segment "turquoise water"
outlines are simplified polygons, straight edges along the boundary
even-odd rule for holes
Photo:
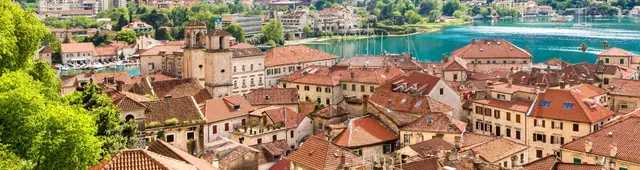
[[[447,54],[470,43],[472,38],[480,39],[485,38],[503,38],[524,49],[529,46],[530,52],[534,57],[534,62],[542,62],[554,56],[573,63],[582,62],[582,52],[578,49],[582,41],[588,45],[585,57],[587,62],[595,62],[598,53],[602,52],[601,41],[608,41],[611,47],[618,47],[640,55],[640,18],[591,18],[587,20],[593,27],[587,28],[574,27],[573,24],[578,22],[577,18],[570,22],[560,23],[549,22],[547,18],[528,18],[526,19],[515,19],[492,21],[480,21],[469,25],[448,27],[440,31],[432,33],[415,35],[408,37],[389,37],[365,40],[346,40],[344,47],[344,55],[348,57],[357,54],[367,54],[367,45],[369,54],[380,54],[382,41],[382,48],[389,53],[403,53],[409,49],[421,61],[440,61],[442,54]],[[331,40],[330,45],[318,44],[310,44],[309,46],[340,56],[342,55],[342,46],[340,40]]]
[[[100,72],[117,72],[124,71],[128,72],[129,75],[132,76],[140,75],[140,66],[138,65],[132,65],[130,66],[124,66],[116,68],[103,68],[95,70],[93,71]],[[61,71],[60,75],[71,75],[83,72],[89,72],[89,70],[69,70],[67,71]]]

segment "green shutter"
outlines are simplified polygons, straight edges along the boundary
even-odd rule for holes
[[[626,168],[620,167],[619,170],[629,170]]]
[[[581,159],[579,158],[574,158],[573,161],[574,163],[579,164],[581,163]]]

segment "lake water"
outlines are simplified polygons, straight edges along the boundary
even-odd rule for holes
[[[608,41],[611,47],[618,47],[640,55],[640,18],[591,18],[587,21],[593,26],[585,28],[573,27],[573,23],[578,23],[577,18],[570,22],[560,23],[548,22],[549,18],[528,18],[526,19],[513,19],[493,21],[478,21],[468,25],[448,27],[440,31],[426,34],[422,34],[405,37],[391,37],[356,40],[346,40],[344,48],[339,40],[327,41],[331,45],[319,44],[313,44],[307,45],[341,57],[343,47],[345,56],[362,55],[367,54],[367,45],[369,54],[381,54],[381,48],[390,53],[401,53],[409,51],[421,61],[440,61],[443,53],[449,55],[451,51],[469,44],[472,38],[478,39],[489,38],[503,38],[524,49],[528,46],[535,62],[542,62],[553,57],[559,58],[573,63],[582,62],[582,52],[578,49],[582,41],[588,45],[585,57],[587,62],[596,62],[597,54],[603,51],[601,41]]]

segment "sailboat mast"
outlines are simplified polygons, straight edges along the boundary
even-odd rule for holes
[[[381,53],[385,52],[384,51],[383,43],[384,45],[383,34],[385,33],[381,33],[381,45],[380,43],[381,47]]]

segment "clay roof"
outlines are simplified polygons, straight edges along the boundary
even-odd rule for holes
[[[382,56],[370,56],[366,55],[368,56],[353,56],[348,58],[341,62],[336,64],[337,66],[352,67],[382,67],[387,65],[386,58]]]
[[[61,44],[61,53],[69,53],[88,52],[93,52],[95,51],[95,47],[92,42],[89,42],[85,43],[65,43]]]
[[[140,53],[140,56],[153,56],[160,55],[160,52],[164,51],[166,55],[167,54],[172,54],[175,52],[183,52],[182,46],[166,45],[158,45],[160,46],[155,46],[149,49],[145,50]]]
[[[489,74],[500,73],[500,75],[494,77],[504,78],[508,75],[509,71],[513,68],[513,70],[520,70],[524,67],[530,66],[532,64],[525,64],[521,63],[517,64],[479,64],[467,63],[467,71],[469,71],[477,73],[487,73]]]
[[[449,133],[460,134],[465,131],[466,123],[465,123],[454,118],[453,117],[443,113],[431,113],[423,115],[421,118],[415,120],[399,130],[408,131],[430,132],[443,133]]]
[[[404,73],[404,72],[396,67],[390,66],[388,68],[368,69],[361,69],[355,68],[347,69],[337,74],[340,74],[340,81],[343,82],[364,83],[367,84],[377,84],[377,85],[385,83],[389,80]],[[352,79],[351,74],[354,74]]]
[[[487,88],[491,90],[490,91],[500,92],[501,93],[513,94],[517,92],[530,93],[535,93],[535,87],[531,87],[516,85],[510,85],[506,83],[502,84],[499,84],[490,86]]]
[[[251,44],[245,43],[239,43],[230,47],[232,49],[238,49],[249,48],[253,48],[257,47]]]
[[[161,140],[154,140],[147,148],[147,150],[161,155],[181,161],[182,161],[197,167],[198,170],[217,170],[217,168],[213,167],[213,165],[207,162],[206,161],[193,156]]]
[[[460,57],[464,59],[490,59],[494,58],[527,59],[531,59],[532,55],[528,52],[518,47],[503,39],[484,39],[482,40],[478,40],[470,44],[458,49],[451,52],[451,55],[454,56]]]
[[[132,22],[122,27],[122,29],[130,29],[137,28],[148,27],[152,27],[152,26],[144,22],[136,21],[137,22]]]
[[[294,46],[285,46],[277,47],[265,52],[266,55],[264,63],[265,67],[271,67],[285,65],[302,63],[315,61],[328,60],[334,60],[338,57],[325,52],[302,45],[296,45]]]
[[[575,93],[586,98],[593,98],[602,95],[606,94],[606,91],[602,89],[592,85],[588,84],[582,84],[574,86],[567,88],[569,89],[574,93]]]
[[[254,153],[258,155],[259,151],[251,147],[241,144],[237,142],[221,136],[216,135],[211,138],[211,146],[207,146],[205,150],[204,159],[213,164],[215,158],[218,158],[219,169],[225,169],[228,164],[239,159],[243,159],[243,155]],[[250,160],[245,160],[241,163],[251,164]],[[258,162],[257,158],[255,164],[259,163]]]
[[[396,165],[396,168],[400,169],[401,166],[402,168],[402,170],[434,170],[441,169],[441,165],[439,163],[437,158],[431,158],[429,159],[425,159],[408,163],[402,164],[402,166],[398,165]]]
[[[420,113],[441,112],[446,113],[451,111],[454,109],[444,104],[433,99],[430,97],[425,95],[421,96],[414,96],[410,94],[391,92],[381,91],[377,91],[370,97],[369,101],[377,104],[385,108],[390,110],[411,113]],[[389,109],[389,101],[391,101],[391,106]]]
[[[420,71],[423,70],[422,65],[415,60],[415,59],[410,56],[406,54],[401,54],[397,55],[391,54],[385,54],[383,55],[390,64],[401,69],[402,70],[406,72],[416,71]]]
[[[260,56],[265,54],[259,49],[255,47],[251,48],[235,48],[231,50],[233,54],[233,58],[240,58],[245,57]]]
[[[185,41],[183,40],[181,41],[170,41],[164,44],[166,46],[178,46],[182,47],[185,46]]]
[[[607,88],[605,89],[612,95],[620,95],[627,96],[640,97],[640,90],[636,90],[640,88],[640,81],[638,80],[633,80],[615,79],[611,79]]]
[[[620,48],[616,48],[614,47],[602,52],[603,53],[598,54],[598,56],[606,56],[623,57],[633,57],[634,55],[634,54],[628,51],[624,50]]]
[[[52,53],[53,52],[50,46],[46,45],[48,46],[46,46],[39,52],[40,54],[45,53]]]
[[[340,169],[341,160],[341,156],[344,156],[345,162],[352,167],[358,167],[363,166],[363,162],[360,161],[360,158],[349,150],[345,149],[321,138],[315,136],[311,136],[299,147],[297,151],[293,152],[290,156],[286,158],[290,161],[316,170],[333,170]]]
[[[557,162],[560,162],[556,155],[550,155],[543,158],[527,163],[523,165],[524,170],[552,170],[552,169]]]
[[[443,72],[444,71],[467,71],[467,64],[465,61],[458,57],[453,56],[449,58],[447,62],[442,65]]]
[[[294,88],[260,88],[252,91],[246,94],[246,100],[253,105],[267,105],[288,104],[299,104],[299,99],[298,90]]]
[[[348,114],[348,112],[339,107],[338,107],[334,105],[329,105],[331,106],[327,106],[315,112],[317,113],[313,114],[314,117],[318,117],[330,119],[331,118],[343,116]]]
[[[481,158],[489,162],[494,163],[497,161],[501,160],[519,152],[520,152],[529,148],[529,146],[522,144],[516,142],[506,138],[501,137],[485,143],[476,146],[470,149],[475,153],[480,155]]]
[[[472,133],[465,133],[463,137],[462,138],[462,143],[461,147],[463,148],[473,146],[487,142],[497,138],[494,136],[484,135]]]
[[[286,159],[282,159],[280,160],[269,169],[270,170],[289,170],[291,169],[290,165],[290,161]]]
[[[287,107],[279,107],[277,108],[264,111],[271,120],[275,123],[282,123],[288,128],[296,128],[300,122],[304,119],[306,115],[301,113],[298,113]]]
[[[326,66],[310,66],[304,69],[300,69],[291,74],[281,77],[280,81],[284,82],[288,82],[304,84],[308,84],[328,86],[338,86],[340,83],[340,75],[335,73],[332,69]]]
[[[590,154],[609,157],[610,155],[610,149],[612,144],[617,144],[618,149],[616,159],[627,161],[635,163],[640,163],[640,150],[632,148],[640,148],[640,143],[637,142],[637,137],[640,136],[640,128],[632,128],[638,126],[640,123],[640,117],[631,117],[624,120],[606,127],[605,127],[598,131],[582,137],[564,145],[561,148],[585,153],[585,144],[587,140],[592,139],[592,149]]]
[[[517,85],[530,86],[536,86],[545,88],[548,87],[555,87],[560,86],[560,79],[564,79],[561,75],[556,72],[551,72],[531,71],[521,71],[514,73],[512,76],[512,83]]]
[[[531,106],[532,102],[530,101],[524,100],[506,101],[490,98],[489,99],[479,100],[474,101],[474,103],[477,103],[486,105],[499,108],[511,110],[526,113]]]
[[[545,65],[553,66],[564,67],[569,65],[571,64],[561,59],[557,58],[552,58],[544,62]]]
[[[434,153],[439,151],[439,149],[447,150],[451,150],[453,148],[453,144],[447,142],[442,139],[438,138],[431,138],[433,139],[426,140],[409,146],[412,150],[416,151],[420,156],[422,158],[427,158],[428,155],[433,155]]]
[[[94,55],[97,56],[106,56],[117,55],[117,47],[113,46],[98,46],[100,47],[95,47],[95,51]]]
[[[85,74],[86,76],[90,76],[90,77],[95,83],[100,84],[105,83],[109,83],[111,82],[107,82],[107,78],[109,78],[113,77],[114,81],[114,82],[121,81],[125,83],[126,84],[132,84],[136,82],[136,81],[131,78],[127,71],[122,71],[120,72],[100,72],[92,74],[82,73],[80,74]]]
[[[307,115],[313,112],[314,110],[315,112],[315,103],[313,102],[309,102],[301,101],[300,104],[300,113],[307,114]]]
[[[192,21],[188,23],[187,22],[186,26],[207,26],[206,22],[198,21]]]
[[[207,122],[215,122],[233,118],[244,116],[248,116],[250,112],[256,109],[246,100],[242,96],[238,95],[233,96],[227,96],[222,98],[218,98],[207,100],[204,111]],[[234,105],[239,105],[239,109],[237,110],[234,109]]]
[[[552,170],[578,170],[576,169],[583,170],[602,170],[603,168],[603,166],[602,165],[590,164],[584,164],[566,163],[556,163],[555,167],[556,168]]]
[[[90,167],[89,170],[103,170],[101,169],[110,170],[130,170],[134,169],[139,170],[179,170],[197,170],[198,168],[185,162],[168,157],[152,152],[139,149],[133,149],[127,150],[120,151],[113,155],[111,159],[103,162],[97,165]]]
[[[147,103],[147,108],[145,113],[146,118],[144,123],[157,122],[163,125],[166,120],[170,119],[175,118],[181,123],[185,121],[197,121],[204,120],[204,117],[201,112],[193,97],[189,96],[174,98],[170,98],[158,101],[154,101]]]
[[[375,92],[382,91],[392,91],[396,86],[393,84],[395,83],[401,84],[406,82],[409,87],[414,84],[417,84],[419,90],[424,91],[423,94],[429,94],[433,89],[437,83],[441,80],[441,78],[424,73],[420,72],[409,72],[396,77],[392,79],[387,81],[388,82],[382,85],[381,85],[375,89]]]
[[[620,65],[616,65],[620,73],[620,78],[625,79],[633,79],[636,77],[634,77],[638,71],[638,70],[625,66]]]
[[[283,157],[287,155],[287,152],[292,152],[291,148],[288,144],[286,140],[282,139],[280,140],[274,141],[266,143],[263,143],[251,146],[253,148],[259,151],[260,152],[258,156],[258,164],[261,165],[269,162],[270,161],[276,161],[278,160],[273,160],[273,156],[278,156]],[[267,158],[270,157],[272,158]]]
[[[161,100],[168,97],[176,98],[186,96],[193,96],[196,100],[197,103],[202,103],[206,100],[211,98],[202,85],[196,78],[183,79],[179,79],[159,81],[151,81],[150,78],[141,79],[143,83],[149,83],[151,88],[150,89],[146,89],[145,94],[154,94]]]
[[[129,92],[123,91],[118,91],[114,90],[107,93],[107,94],[111,99],[113,103],[116,107],[122,111],[132,110],[139,109],[146,109],[146,104],[145,106],[144,102],[148,102],[152,100],[144,96]]]
[[[333,141],[336,145],[350,148],[351,147],[358,147],[369,146],[386,142],[390,141],[394,141],[399,138],[394,132],[385,125],[372,116],[365,116],[367,117],[362,117],[350,119],[347,124],[347,128],[340,133]]]
[[[588,104],[591,99],[585,96],[586,93],[578,93],[577,91],[564,89],[547,89],[544,93],[540,93],[534,102],[533,107],[528,115],[529,116],[571,121],[578,122],[593,123],[605,119],[614,115],[616,113],[593,101],[591,101],[592,105]],[[548,102],[548,106],[540,106]]]

